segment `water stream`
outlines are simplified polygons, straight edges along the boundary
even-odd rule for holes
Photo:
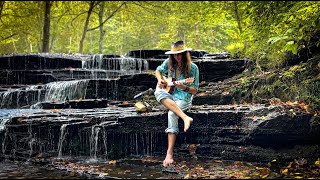
[[[169,168],[163,168],[162,163],[165,153],[158,149],[167,141],[162,130],[154,128],[138,129],[140,124],[146,121],[157,121],[157,119],[149,119],[147,115],[138,117],[134,107],[121,108],[115,107],[84,109],[42,109],[41,102],[65,102],[69,100],[85,101],[87,99],[101,98],[117,100],[119,88],[118,80],[120,75],[129,75],[144,72],[149,69],[147,60],[135,58],[107,58],[101,54],[97,54],[81,62],[82,68],[67,67],[63,69],[45,69],[45,75],[52,74],[60,81],[54,81],[43,84],[18,84],[7,87],[0,92],[0,135],[2,155],[0,161],[0,179],[10,178],[15,179],[36,179],[40,178],[65,179],[104,178],[116,179],[121,178],[140,179],[144,178],[153,179],[188,179],[193,178],[212,179],[281,178],[285,176],[279,173],[280,169],[272,170],[269,164],[258,162],[253,163],[237,161],[228,161],[220,159],[212,159],[178,152],[175,165]],[[216,135],[236,129],[232,123],[242,113],[237,110],[230,112],[230,119],[217,115],[220,126],[225,123],[229,126],[209,129],[217,130]],[[27,68],[26,64],[21,71],[16,72],[19,76],[19,82],[27,82],[21,73]],[[222,138],[211,137],[210,143],[220,145]],[[210,121],[209,110],[202,115],[204,121]],[[317,174],[310,173],[303,178],[320,178]],[[130,127],[120,126],[123,122],[132,123]],[[18,155],[26,158],[16,162]],[[128,117],[134,117],[126,121],[122,120]],[[39,73],[38,69],[33,72]],[[228,151],[223,149],[222,153]],[[122,122],[118,122],[121,117]]]

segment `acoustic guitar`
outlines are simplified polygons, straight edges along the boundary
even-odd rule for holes
[[[182,80],[176,81],[175,78],[170,77],[166,78],[165,76],[162,76],[162,79],[166,82],[165,84],[165,88],[163,89],[167,90],[165,91],[171,94],[174,92],[176,82],[177,83],[182,83],[184,84],[193,83],[194,79],[193,77],[187,78]],[[156,86],[157,90],[159,88],[157,84],[157,88]]]

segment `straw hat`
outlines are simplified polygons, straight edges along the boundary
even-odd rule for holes
[[[180,40],[181,41],[173,42],[171,47],[171,51],[168,51],[164,53],[167,54],[176,54],[181,53],[187,51],[191,51],[192,49],[193,48],[189,48],[185,47],[184,41]]]

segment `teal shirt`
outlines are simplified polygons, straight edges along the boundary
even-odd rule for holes
[[[191,63],[191,70],[190,77],[194,77],[194,82],[190,84],[183,84],[189,87],[191,86],[195,87],[198,92],[199,86],[199,70],[197,65],[192,62]],[[185,79],[184,75],[182,74],[181,73],[179,78],[176,78],[175,76],[175,72],[172,74],[174,74],[173,76],[169,75],[168,74],[168,65],[169,59],[166,59],[162,64],[158,66],[156,70],[158,70],[162,73],[161,74],[167,77],[172,77],[176,79],[182,80]],[[175,88],[173,95],[174,96],[179,99],[184,100],[188,102],[191,102],[193,98],[193,95],[190,93],[186,92],[179,88]]]

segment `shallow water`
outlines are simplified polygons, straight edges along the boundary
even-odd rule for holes
[[[148,156],[147,157],[116,160],[101,160],[83,159],[77,158],[77,160],[73,159],[54,159],[51,164],[43,165],[37,164],[33,164],[29,162],[8,161],[8,160],[0,162],[0,179],[83,179],[104,178],[119,179],[117,178],[132,179],[170,179],[193,178],[243,178],[246,174],[242,172],[240,176],[238,171],[247,172],[256,168],[251,164],[246,164],[237,162],[235,166],[234,162],[225,162],[217,160],[191,160],[185,161],[181,159],[176,162],[173,166],[166,168],[162,167],[160,158]],[[226,173],[227,169],[229,169],[232,168],[232,172]],[[214,171],[210,172],[214,167]]]
[[[256,171],[256,166],[250,163],[236,162],[215,160],[203,159],[178,159],[174,166],[163,168],[161,159],[157,157],[146,156],[139,158],[134,158],[118,160],[103,160],[79,158],[75,159],[53,159],[51,164],[43,165],[37,165],[26,162],[8,161],[4,161],[0,163],[0,179],[81,179],[86,178],[90,179],[95,178],[107,178],[116,179],[120,178],[129,179],[171,179],[192,178],[196,179],[201,178],[209,179],[210,178],[234,178],[239,179],[246,178],[250,178],[250,172]]]
[[[303,168],[292,164],[283,166],[257,163],[236,161],[227,161],[214,159],[198,158],[192,158],[178,157],[173,166],[166,168],[162,167],[162,161],[161,157],[145,156],[143,157],[133,157],[126,159],[114,160],[92,159],[88,159],[88,157],[66,158],[52,158],[46,165],[36,164],[29,162],[21,162],[5,160],[0,162],[0,179],[98,179],[174,179],[265,179],[290,179],[294,178],[299,179],[320,179],[320,168],[313,166],[311,169],[310,166]]]
[[[59,170],[53,167],[33,164],[28,162],[9,161],[5,160],[7,161],[1,161],[0,164],[0,179],[81,179],[85,178],[85,177],[78,174],[74,175],[70,173],[63,170]]]

